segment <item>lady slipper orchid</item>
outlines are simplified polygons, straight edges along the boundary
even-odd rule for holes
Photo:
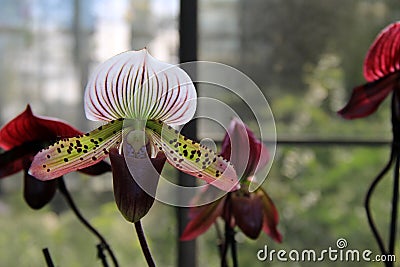
[[[367,116],[375,111],[386,97],[393,91],[391,105],[391,118],[393,139],[392,140],[390,158],[385,166],[375,178],[368,189],[365,200],[365,207],[369,225],[377,242],[382,254],[389,255],[394,255],[396,242],[397,230],[397,214],[398,212],[400,183],[399,179],[400,159],[400,149],[399,145],[400,139],[400,60],[400,22],[396,22],[386,27],[378,36],[370,48],[366,57],[364,64],[364,75],[368,83],[354,89],[350,100],[346,106],[337,113],[346,119],[361,118]],[[371,202],[372,196],[378,184],[390,170],[394,164],[393,183],[392,206],[388,243],[386,247],[372,215]],[[389,262],[385,262],[385,266],[394,266]]]
[[[57,180],[50,181],[46,182],[40,181],[31,176],[28,171],[35,154],[41,149],[61,138],[65,138],[81,134],[81,132],[64,122],[54,118],[39,117],[34,115],[29,105],[23,112],[0,129],[0,146],[5,152],[0,155],[0,178],[3,178],[23,170],[24,172],[24,197],[28,205],[32,208],[39,209],[49,202],[53,197],[57,188]],[[80,170],[84,173],[92,175],[98,175],[111,170],[110,166],[106,163],[102,161],[94,166]]]
[[[383,101],[392,91],[399,91],[400,69],[400,61],[398,56],[400,52],[400,22],[396,22],[386,27],[378,36],[368,51],[364,64],[364,76],[368,83],[354,88],[349,101],[345,107],[338,112],[344,119],[353,119],[365,117],[375,112]]]
[[[196,109],[196,92],[190,77],[181,69],[176,66],[161,62],[150,56],[146,49],[138,51],[128,51],[113,57],[99,66],[94,72],[87,85],[85,93],[85,110],[87,119],[106,122],[108,123],[86,134],[61,140],[38,153],[35,157],[29,173],[42,180],[50,180],[63,174],[90,166],[102,160],[107,157],[111,148],[116,148],[125,155],[140,158],[147,154],[146,150],[150,149],[151,155],[157,155],[160,150],[164,153],[169,163],[176,168],[191,175],[199,178],[219,188],[228,191],[238,189],[237,177],[234,169],[230,163],[206,147],[181,135],[172,126],[181,125],[189,121],[192,117]]]
[[[277,228],[279,218],[277,210],[274,204],[266,192],[260,187],[253,192],[249,192],[249,186],[252,176],[259,170],[265,167],[269,160],[268,151],[264,144],[257,139],[254,134],[249,128],[237,119],[233,119],[230,125],[223,141],[221,155],[231,159],[232,164],[236,167],[238,173],[243,173],[241,181],[241,187],[238,191],[231,192],[218,200],[209,204],[203,206],[191,208],[190,213],[191,220],[185,229],[181,237],[183,241],[190,240],[195,238],[204,232],[220,217],[230,224],[232,228],[236,225],[240,228],[245,235],[252,239],[256,239],[262,230],[276,241],[281,243],[282,237]],[[206,198],[208,193],[210,193],[210,187],[203,194],[202,198]],[[244,156],[242,152],[247,150],[250,153],[244,153]],[[238,151],[231,148],[240,148]]]

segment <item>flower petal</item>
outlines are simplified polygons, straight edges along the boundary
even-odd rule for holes
[[[264,190],[260,187],[254,192],[261,197],[263,204],[264,215],[263,218],[263,231],[270,236],[277,242],[282,242],[282,236],[278,230],[277,231],[277,226],[279,222],[279,215],[277,210],[272,200],[271,199]]]
[[[217,217],[222,215],[224,205],[226,197],[207,205],[200,207],[192,208],[195,209],[201,209],[197,216],[190,220],[190,221],[184,230],[180,238],[181,241],[188,241],[193,239],[197,237],[206,231],[207,231],[210,226],[216,221]]]
[[[367,54],[364,64],[364,75],[367,81],[370,82],[375,81],[388,75],[395,72],[400,70],[400,22],[396,22],[388,26],[380,33],[371,46]]]
[[[379,80],[362,85],[354,88],[350,99],[346,106],[337,113],[345,119],[353,119],[365,117],[371,114],[377,110],[379,106],[387,96],[394,88],[397,84],[400,77],[398,73],[393,74]]]
[[[81,172],[88,175],[95,176],[103,174],[111,171],[111,165],[104,161],[100,161],[100,162],[85,168],[79,170],[79,172]]]
[[[236,225],[240,228],[245,235],[252,239],[256,239],[259,235],[261,231],[263,224],[263,203],[261,197],[258,195],[250,193],[243,193],[241,189],[231,194],[232,202],[232,211],[235,221]]]
[[[81,132],[64,122],[60,120],[53,118],[35,116],[32,111],[29,105],[27,105],[26,110],[8,123],[0,130],[0,147],[6,150],[8,150],[14,147],[22,145],[23,143],[35,141],[50,141],[48,142],[56,141],[58,137],[72,137],[81,134]]]
[[[32,209],[40,209],[44,206],[51,201],[55,194],[57,187],[58,180],[56,179],[48,181],[41,181],[30,175],[25,170],[24,175],[24,189],[23,193],[25,201]]]
[[[13,148],[0,154],[0,178],[3,178],[25,169],[29,168],[30,163],[36,153],[40,148],[38,149],[36,143],[26,143],[26,144],[19,146]]]
[[[29,173],[33,176],[41,180],[50,180],[70,172],[83,169],[99,162],[108,156],[109,150],[112,147],[116,147],[121,141],[123,120],[121,118],[120,120],[112,121],[105,125],[98,128],[91,132],[84,135],[60,140],[46,149],[40,151],[35,157],[30,168]]]
[[[161,120],[169,124],[183,124],[189,121],[193,116],[196,109],[196,91],[190,78],[183,70],[176,66],[159,61],[149,55],[146,49],[138,51],[128,51],[115,56],[102,64],[95,70],[87,85],[85,93],[85,110],[87,118],[91,120],[103,120],[107,121],[120,118]]]
[[[248,177],[262,169],[266,166],[269,160],[269,153],[266,147],[242,121],[234,117],[231,122],[223,141],[222,146],[221,155],[226,159],[230,160],[234,167],[240,177]]]
[[[165,162],[165,157],[163,153],[159,153],[156,158],[149,160],[148,159],[126,158],[113,148],[110,151],[110,159],[112,164],[114,196],[119,209],[127,221],[132,222],[136,222],[146,215],[153,204],[159,177]],[[142,187],[144,181],[147,183],[147,189],[153,190],[148,194]],[[137,183],[138,179],[144,179],[139,182],[139,184]]]
[[[210,149],[179,134],[177,130],[158,121],[147,121],[146,125],[148,134],[152,136],[154,144],[156,145],[158,149],[162,150],[165,154],[169,163],[176,168],[195,177],[199,178],[225,191],[232,191],[237,189],[240,187],[235,170],[232,165],[221,156],[217,155]]]

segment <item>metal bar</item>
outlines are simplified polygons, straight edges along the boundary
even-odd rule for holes
[[[180,3],[179,28],[180,43],[179,50],[179,58],[181,63],[198,60],[197,59],[197,0],[181,0]],[[196,244],[195,240],[183,242],[179,241],[179,238],[188,222],[188,208],[183,208],[177,207],[177,221],[178,227],[177,232],[178,236],[177,253],[177,267],[197,266],[196,262]],[[194,120],[182,130],[182,134],[196,141],[197,129],[196,120]],[[195,186],[195,181],[189,178],[187,174],[180,172],[178,178],[178,183],[183,186]],[[195,80],[197,78],[192,75],[191,79]],[[184,196],[179,195],[177,196],[183,198]]]
[[[268,140],[264,140],[263,143],[266,144],[271,144],[276,142],[277,145],[286,146],[353,146],[378,147],[382,147],[391,145],[392,141],[390,140],[384,140],[366,139],[362,140],[358,139],[329,139],[307,138],[280,138],[276,141]],[[215,143],[219,145],[222,143],[222,140],[214,140]]]
[[[308,138],[302,139],[289,139],[281,138],[276,141],[277,145],[282,145],[287,146],[291,145],[296,146],[359,146],[374,147],[387,146],[391,144],[391,140],[377,140],[369,139],[371,140],[364,139],[366,140],[354,139],[315,139]],[[268,144],[274,141],[265,140],[264,143]]]

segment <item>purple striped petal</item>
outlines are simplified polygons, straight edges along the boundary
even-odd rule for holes
[[[400,22],[396,22],[386,27],[378,36],[374,42],[371,46],[366,57],[364,64],[364,75],[367,81],[370,82],[375,81],[382,78],[387,75],[395,72],[400,70]]]
[[[196,101],[197,95],[193,84],[190,78],[183,70],[176,66],[159,61],[154,58],[144,49],[137,51],[130,51],[122,53],[110,59],[99,66],[92,75],[87,85],[85,93],[85,110],[87,118],[91,120],[98,120],[109,121],[121,118],[149,120],[160,120],[168,124],[172,124],[179,125],[188,122],[193,116],[196,109]]]

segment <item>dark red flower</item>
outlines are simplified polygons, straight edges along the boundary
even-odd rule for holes
[[[224,196],[218,200],[203,206],[191,208],[190,214],[191,220],[185,229],[180,240],[191,240],[203,233],[220,217],[231,224],[231,227],[238,226],[245,235],[252,239],[256,239],[262,230],[276,241],[281,243],[282,237],[277,228],[279,217],[276,207],[266,192],[259,186],[254,192],[250,192],[249,187],[251,177],[267,165],[269,158],[269,154],[267,149],[261,141],[257,139],[248,127],[243,123],[237,119],[233,119],[223,142],[221,155],[230,160],[235,167],[238,174],[242,174],[241,184],[241,188]],[[213,188],[207,188],[200,197],[206,197]]]
[[[222,142],[221,155],[235,166],[235,169],[239,177],[246,178],[252,176],[257,172],[265,168],[270,158],[269,152],[260,140],[258,140],[252,131],[242,122],[235,117],[231,122],[226,134]]]
[[[365,117],[371,114],[377,110],[379,106],[391,91],[399,88],[400,74],[400,22],[396,22],[386,27],[378,36],[368,51],[364,64],[364,76],[367,81],[364,85],[358,86],[354,88],[350,99],[346,106],[337,113],[346,119],[353,119]]]
[[[54,118],[40,117],[33,114],[29,104],[23,112],[0,129],[0,148],[6,151],[0,154],[0,178],[6,177],[22,170],[24,171],[24,197],[29,206],[35,209],[39,209],[49,202],[54,196],[57,186],[57,180],[48,182],[38,180],[29,174],[28,170],[36,153],[50,144],[62,138],[66,138],[76,136],[83,133],[62,121]],[[91,175],[98,175],[111,170],[110,166],[105,161],[98,164],[79,171]]]

